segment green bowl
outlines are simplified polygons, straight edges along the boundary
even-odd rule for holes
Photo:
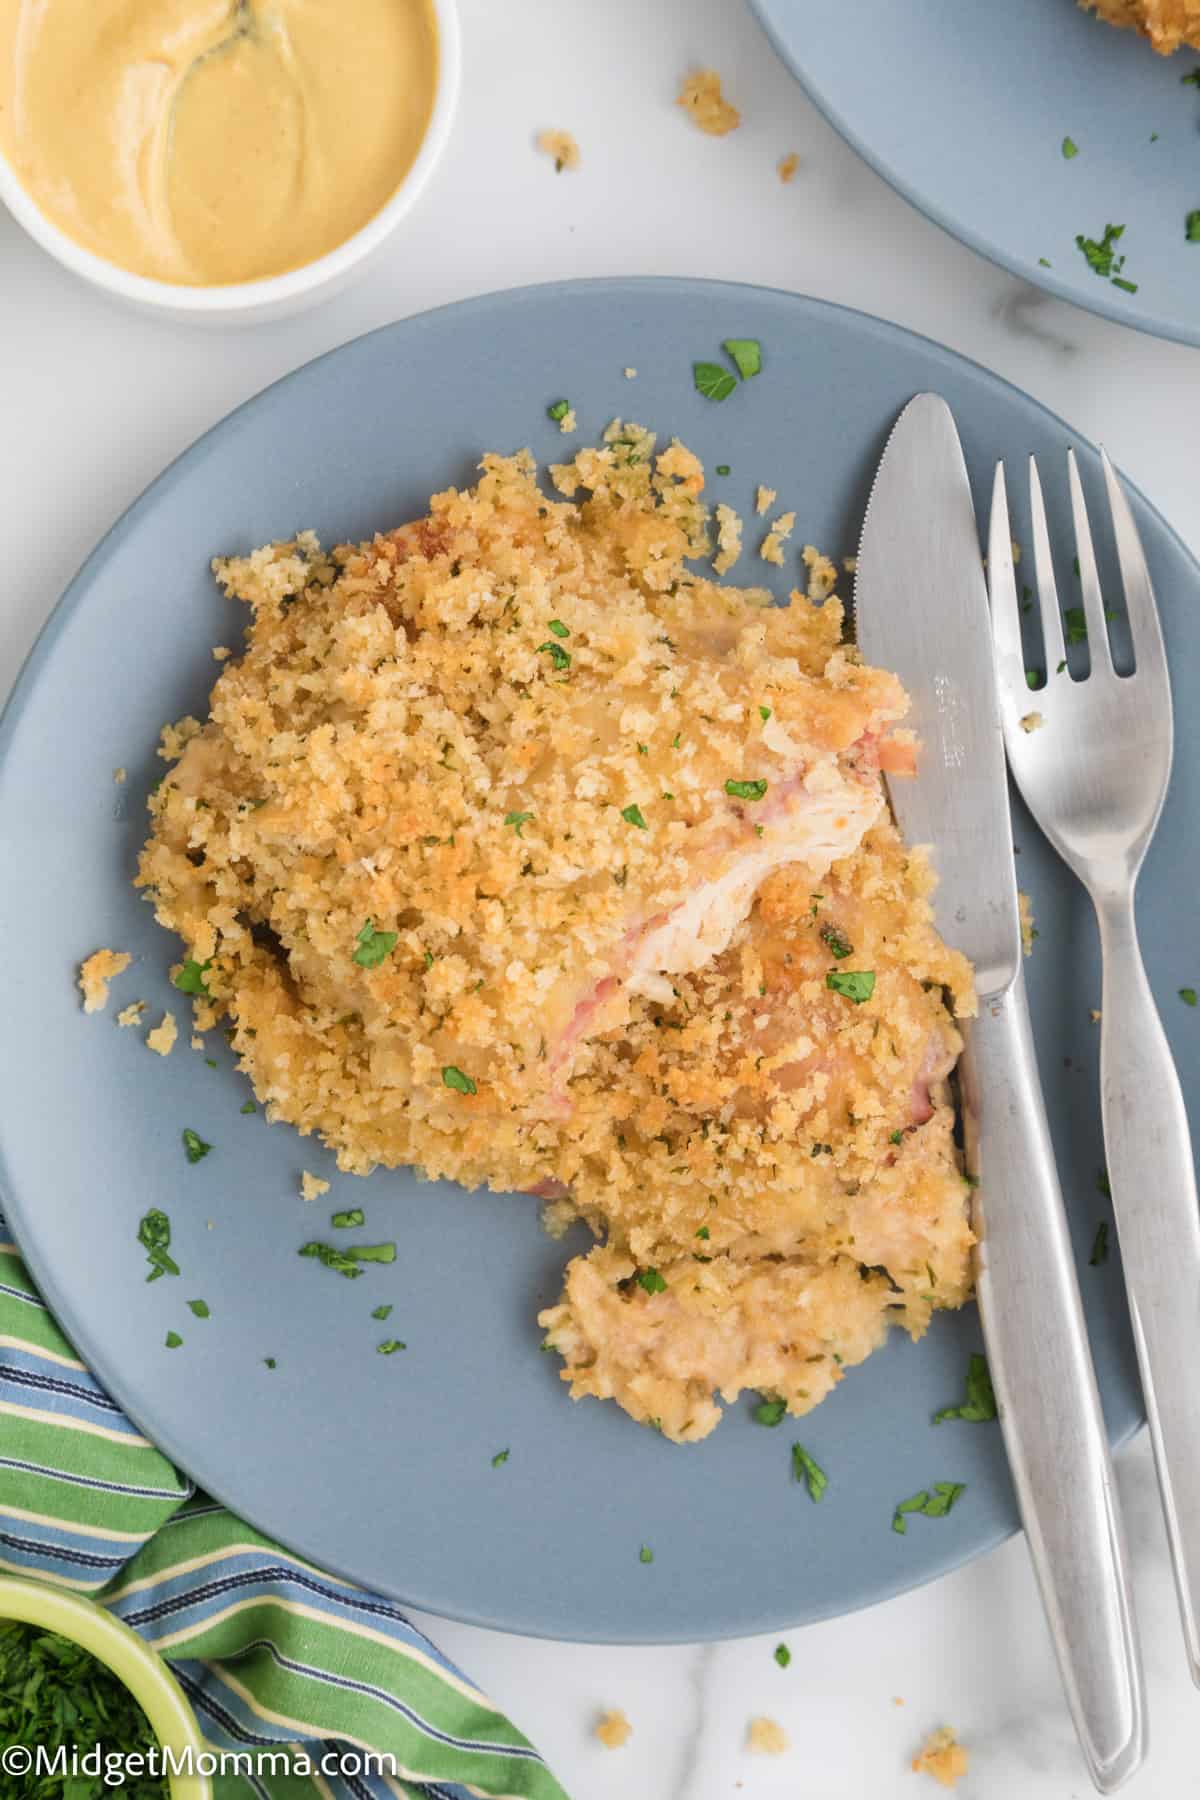
[[[0,1577],[0,1617],[29,1623],[71,1639],[107,1666],[123,1683],[142,1708],[161,1746],[177,1755],[189,1748],[196,1756],[207,1747],[192,1708],[172,1674],[157,1652],[129,1627],[89,1599],[42,1582],[16,1577]],[[183,1776],[172,1774],[168,1777],[170,1800],[212,1800],[212,1785],[206,1774]]]

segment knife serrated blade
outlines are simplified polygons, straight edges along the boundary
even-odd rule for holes
[[[908,843],[935,846],[936,912],[941,935],[974,964],[980,993],[1002,992],[1020,968],[1021,942],[1002,727],[993,672],[988,597],[968,476],[952,413],[940,395],[925,393],[910,401],[895,424],[878,467],[862,530],[854,588],[858,643],[867,661],[896,673],[912,698],[912,723],[921,742],[918,778],[889,783],[893,811]]]

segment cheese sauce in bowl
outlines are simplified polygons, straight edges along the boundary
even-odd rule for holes
[[[59,259],[98,279],[93,262],[133,280],[102,282],[134,298],[148,299],[147,287],[170,286],[185,311],[203,291],[212,310],[228,311],[311,291],[359,259],[407,207],[446,134],[457,75],[457,40],[451,0],[0,0],[0,197]]]

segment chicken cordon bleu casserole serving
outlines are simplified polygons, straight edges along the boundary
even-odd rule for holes
[[[597,1244],[567,1265],[562,1299],[539,1317],[573,1395],[608,1398],[676,1442],[702,1439],[743,1389],[807,1412],[899,1325],[919,1337],[935,1309],[961,1306],[970,1288],[969,1189],[958,1162],[949,1082],[973,999],[970,967],[936,935],[925,851],[904,846],[888,814],[881,772],[903,779],[919,757],[897,679],[860,661],[832,593],[775,605],[768,590],[718,584],[696,567],[713,550],[700,461],[682,445],[615,421],[602,443],[551,469],[548,496],[529,453],[484,456],[475,487],[436,494],[425,517],[358,545],[324,551],[310,533],[214,564],[221,585],[251,609],[244,650],[222,662],[206,722],[186,718],[163,733],[169,770],[150,800],[152,827],[136,877],[193,967],[197,1029],[223,1024],[269,1118],[318,1135],[348,1173],[409,1164],[428,1177],[536,1196],[553,1231],[582,1216]]]

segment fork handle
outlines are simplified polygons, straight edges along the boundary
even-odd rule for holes
[[[1103,959],[1101,1062],[1102,1115],[1110,1186],[1147,1412],[1192,1678],[1200,1686],[1200,1414],[1192,1383],[1200,1364],[1200,1211],[1187,1115],[1179,1079],[1142,963],[1130,891],[1127,897],[1097,900]]]
[[[1144,1753],[1144,1694],[1125,1549],[1109,1451],[1036,1061],[1022,972],[1008,990],[980,1000],[979,1017],[969,1025],[961,1071],[968,1164],[977,1174],[977,1291],[989,1364],[1017,1500],[1075,1728],[1097,1790],[1112,1793],[1136,1769]]]

